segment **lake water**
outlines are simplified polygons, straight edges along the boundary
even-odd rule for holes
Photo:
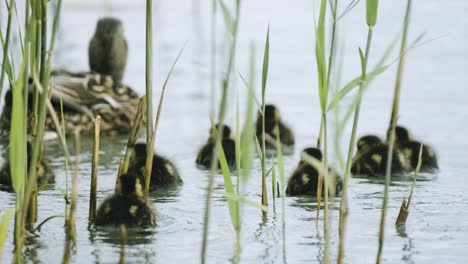
[[[402,89],[399,123],[410,128],[415,137],[429,143],[438,152],[440,169],[438,174],[421,176],[416,185],[410,214],[404,232],[394,227],[402,197],[410,193],[411,181],[395,180],[390,187],[383,260],[387,263],[468,263],[468,162],[468,15],[468,2],[464,0],[439,1],[426,0],[414,2],[410,32],[410,41],[426,30],[426,39],[434,40],[411,51],[407,58]],[[210,96],[210,0],[186,1],[156,1],[154,13],[155,45],[155,101],[159,96],[161,84],[180,48],[189,41],[169,83],[157,138],[157,152],[171,158],[179,169],[185,185],[176,190],[159,190],[150,196],[157,210],[157,227],[147,232],[130,229],[126,255],[128,263],[199,263],[201,245],[204,207],[208,173],[194,167],[197,149],[206,141],[209,126]],[[268,22],[271,30],[270,68],[266,100],[278,106],[286,123],[294,129],[297,140],[295,154],[284,159],[287,176],[293,171],[298,161],[300,149],[315,143],[320,122],[314,49],[314,15],[319,5],[318,1],[242,1],[236,70],[248,75],[249,46],[255,42],[257,59],[257,95],[260,91],[261,58]],[[140,93],[144,93],[145,37],[145,1],[79,1],[64,1],[55,65],[74,71],[88,70],[87,46],[99,17],[110,14],[123,20],[129,47],[129,60],[124,81]],[[382,205],[383,185],[381,180],[351,178],[349,188],[349,213],[346,241],[346,263],[375,263],[378,243],[378,228]],[[80,158],[76,254],[72,257],[75,263],[117,263],[120,246],[117,230],[88,229],[87,223],[91,162],[91,139],[83,139]],[[286,259],[288,263],[322,263],[324,246],[322,213],[316,225],[316,200],[305,197],[286,197]],[[270,193],[270,211],[264,219],[259,209],[244,204],[242,218],[242,263],[283,263],[281,220],[281,199],[277,200],[274,211]],[[364,97],[358,135],[373,133],[384,135],[389,119],[396,69],[395,64],[372,84]],[[231,226],[226,200],[223,196],[223,177],[216,174],[210,225],[207,257],[209,263],[230,263],[234,252],[235,234]],[[338,24],[342,53],[342,84],[360,74],[358,47],[364,47],[367,30],[365,22],[365,3],[361,3]],[[62,219],[54,219],[44,225],[37,237],[29,239],[25,254],[29,263],[61,263],[65,238]],[[406,1],[380,1],[379,15],[370,56],[372,66],[401,29]],[[57,182],[54,188],[41,192],[39,198],[39,222],[51,215],[63,214],[64,203],[59,190],[65,186],[64,160],[59,143],[51,142],[46,145],[46,155],[51,159]],[[102,138],[98,185],[98,202],[112,193],[119,159],[123,155],[125,137]],[[260,202],[261,174],[259,163],[256,159],[244,196],[254,201]],[[220,13],[217,22],[218,73],[223,73],[228,41]],[[330,255],[335,260],[338,244],[338,209],[331,212]],[[14,193],[0,191],[0,212],[15,205]],[[235,89],[230,94],[230,105],[226,120],[233,128],[235,120]],[[3,257],[5,264],[12,260],[12,221]],[[245,89],[237,74],[232,87],[239,90],[240,104],[243,109]],[[347,126],[339,146],[346,151],[351,126]],[[331,205],[340,205],[337,198]]]

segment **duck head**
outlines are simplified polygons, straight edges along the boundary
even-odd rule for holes
[[[143,187],[137,174],[130,172],[120,176],[120,190],[122,194],[127,195],[135,195],[139,197],[143,197]]]
[[[88,53],[90,69],[100,74],[111,75],[118,84],[122,79],[126,64],[128,52],[127,43],[123,34],[123,27],[122,23],[119,19],[110,17],[102,18],[98,21],[94,35],[89,44]]]
[[[383,143],[381,139],[378,137],[374,135],[368,135],[361,137],[357,142],[357,150],[358,152],[363,151],[363,150],[374,146],[379,145]]]

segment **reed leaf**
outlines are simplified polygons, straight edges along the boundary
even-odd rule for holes
[[[11,0],[9,5],[8,8],[8,16],[5,40],[3,39],[3,35],[0,33],[2,45],[3,50],[2,48],[3,56],[1,69],[0,76],[0,95],[3,94],[3,86],[5,75],[6,72],[10,76],[11,76],[10,80],[12,80],[12,71],[11,65],[8,59],[8,53],[11,31],[11,26],[13,15],[13,8],[15,5],[15,0]]]
[[[223,0],[219,0],[219,2],[222,12],[226,28],[228,29],[230,34],[233,35],[234,33],[234,19],[225,3],[224,2]]]
[[[254,98],[255,68],[255,51],[253,45],[251,45],[250,50],[249,82],[247,85],[248,90],[247,95],[247,99],[245,115],[245,121],[241,138],[241,144],[242,154],[241,158],[242,170],[242,174],[243,182],[246,183],[250,174],[250,170],[252,161],[253,143],[253,139],[256,139],[255,135],[254,126]]]
[[[234,190],[228,165],[222,144],[219,144],[217,150],[218,148],[218,154],[220,165],[221,171],[224,178],[224,184],[226,192],[226,194],[234,194]],[[232,200],[233,199],[228,199],[228,204],[231,220],[233,227],[235,230],[239,230],[240,226],[239,219],[239,215],[238,204],[237,202]]]
[[[318,74],[318,85],[320,105],[323,113],[324,111],[325,113],[328,94],[327,83],[327,69],[325,55],[325,20],[326,8],[327,0],[321,0],[319,20],[318,21],[317,27],[315,31],[316,35],[315,51],[316,59]]]
[[[11,217],[14,213],[15,212],[14,208],[10,208],[6,210],[5,211],[0,222],[0,260],[1,262],[3,251],[4,245],[8,231],[8,227],[9,221]]]
[[[378,6],[378,0],[366,0],[366,20],[368,27],[373,28],[376,24],[377,20]]]
[[[327,108],[327,111],[333,110],[345,96],[355,88],[360,86],[360,85],[369,83],[371,81],[377,76],[386,71],[390,65],[384,65],[386,66],[381,66],[377,67],[372,71],[368,73],[366,73],[366,79],[362,81],[362,75],[356,77],[350,81],[335,94],[333,98],[329,104]]]

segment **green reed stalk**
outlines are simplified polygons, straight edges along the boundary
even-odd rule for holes
[[[156,134],[159,122],[163,104],[164,97],[166,89],[168,82],[177,63],[184,49],[187,42],[186,42],[180,51],[173,63],[163,84],[159,103],[158,105],[156,118],[154,124],[154,128],[151,135],[151,140],[147,146],[146,158],[145,167],[145,182],[144,197],[148,197],[150,187],[151,175],[154,153],[154,147],[156,139]]]
[[[6,31],[5,39],[3,47],[3,54],[2,65],[0,75],[0,94],[3,94],[3,85],[6,72],[7,68],[7,65],[9,65],[8,56],[9,45],[11,32],[11,24],[13,16],[13,11],[15,4],[15,0],[11,0],[9,5],[8,8],[8,17]]]
[[[397,72],[393,101],[391,112],[390,127],[389,147],[388,154],[385,180],[384,193],[381,217],[379,232],[379,243],[377,256],[376,263],[381,263],[383,248],[384,239],[385,223],[386,214],[388,199],[388,190],[391,178],[391,165],[393,156],[393,152],[395,140],[395,129],[399,108],[399,104],[401,85],[403,73],[404,64],[406,55],[405,53],[408,31],[411,10],[411,6],[412,0],[408,0],[407,3],[405,16],[404,20],[402,42],[401,42],[399,62]]]
[[[283,263],[285,264],[287,263],[286,248],[286,231],[285,210],[285,195],[286,197],[285,189],[286,191],[285,185],[284,166],[282,150],[282,145],[280,141],[280,136],[279,134],[276,140],[277,154],[278,167],[279,175],[281,186],[281,197],[282,203],[281,201],[282,211],[281,219],[282,229],[282,243],[283,259]]]
[[[32,193],[33,201],[37,198],[37,174],[36,167],[40,157],[39,153],[41,148],[43,139],[46,110],[46,102],[48,98],[49,79],[52,57],[54,51],[56,35],[58,29],[61,7],[61,0],[58,0],[57,7],[54,17],[51,41],[48,52],[46,52],[48,56],[43,71],[41,68],[41,79],[42,93],[39,98],[38,121],[38,130],[33,143],[28,175],[29,176],[27,185],[25,201],[27,205],[30,201]],[[47,9],[47,0],[42,0],[42,10]],[[44,21],[46,17],[42,16],[42,18]],[[25,98],[27,95],[27,91],[25,91]],[[43,58],[45,61],[45,53]],[[28,209],[28,206],[24,207]],[[41,22],[46,23],[45,21]]]
[[[266,145],[265,122],[265,100],[266,86],[268,74],[269,60],[269,26],[268,26],[265,44],[263,61],[262,76],[262,99],[261,103],[262,111],[261,110],[262,118],[262,140],[261,144],[262,144],[261,166],[262,172],[262,193],[261,200],[263,206],[268,206],[268,201],[266,183]]]
[[[210,83],[211,89],[210,116],[214,118],[215,112],[216,90],[216,54],[217,50],[216,45],[216,19],[217,7],[216,0],[212,0],[212,9],[210,25],[211,41],[211,74]]]
[[[96,215],[97,193],[97,187],[98,167],[99,153],[100,131],[100,116],[97,116],[94,121],[95,125],[95,130],[93,146],[92,159],[91,183],[90,192],[90,196],[89,213],[88,222],[93,223]]]
[[[27,193],[25,189],[26,179],[27,154],[26,145],[26,136],[27,100],[27,83],[29,56],[29,40],[28,33],[30,29],[29,5],[26,2],[25,15],[25,35],[22,53],[22,64],[18,77],[13,85],[12,92],[12,109],[10,135],[10,146],[9,150],[10,168],[13,187],[16,193],[15,235],[15,263],[22,263],[22,253],[25,237],[25,217],[27,205],[24,201],[28,201],[25,197]]]
[[[368,27],[368,32],[366,44],[365,54],[364,56],[359,48],[361,57],[362,73],[354,113],[353,123],[350,141],[348,148],[348,153],[345,168],[342,193],[341,197],[340,206],[339,229],[338,263],[343,263],[344,253],[344,246],[346,223],[348,213],[347,204],[347,192],[348,184],[352,162],[352,160],[356,138],[356,133],[359,120],[361,100],[366,83],[367,75],[366,75],[373,32],[373,28],[376,26],[378,7],[378,0],[367,0],[366,11],[366,19]]]
[[[406,199],[404,196],[403,198],[401,207],[395,224],[397,227],[403,225],[405,225],[407,218],[409,214],[409,207],[411,203],[413,193],[416,181],[416,178],[419,173],[421,169],[422,163],[422,156],[423,146],[421,143],[418,158],[418,162],[414,173],[413,178],[412,184],[409,196],[408,195],[408,200],[406,203]]]
[[[152,9],[152,0],[146,0],[146,51],[145,70],[146,92],[146,140],[147,146],[148,146],[152,137],[153,121],[153,89],[152,85],[153,79],[152,75],[153,73],[153,34]]]
[[[218,164],[218,150],[221,143],[221,137],[223,133],[224,127],[221,125],[217,135],[215,147],[214,146],[212,157],[213,157],[211,166],[207,189],[207,195],[205,203],[204,219],[201,252],[201,262],[202,264],[206,263],[206,259],[207,243],[210,213],[211,201],[213,191],[214,175],[216,172]],[[218,116],[218,124],[222,124],[223,122],[226,110],[227,95],[227,91],[229,87],[231,74],[234,67],[235,54],[237,42],[237,36],[240,14],[240,0],[236,0],[235,17],[234,22],[230,31],[232,34],[232,39],[229,56],[226,75],[222,83],[222,89],[221,98]]]

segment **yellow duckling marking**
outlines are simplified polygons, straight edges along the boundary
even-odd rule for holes
[[[380,164],[382,160],[382,156],[379,154],[373,154],[371,157],[373,161],[374,161],[378,164]]]
[[[175,171],[172,165],[168,163],[166,163],[165,166],[166,169],[170,175],[174,175],[175,173]]]
[[[135,194],[140,197],[144,196],[143,195],[142,188],[141,182],[140,184],[140,179],[137,178],[135,184]]]
[[[104,212],[106,215],[110,213],[111,212],[111,208],[109,204],[108,203],[104,209]]]
[[[136,205],[132,205],[129,209],[129,211],[132,216],[136,216],[137,211],[139,207]]]
[[[435,153],[433,152],[431,148],[426,148],[427,154],[428,156],[432,158],[435,157]]]
[[[411,160],[412,150],[408,148],[409,149],[404,149],[403,152],[399,151],[397,151],[397,158],[402,166],[403,169],[406,170],[410,170],[411,168]]]
[[[410,148],[406,148],[403,150],[403,154],[407,157],[409,158],[410,157],[413,155],[412,150]]]
[[[304,175],[303,173],[301,178],[303,183],[303,184],[307,184],[310,180],[308,176],[306,176],[308,175],[304,173]]]

